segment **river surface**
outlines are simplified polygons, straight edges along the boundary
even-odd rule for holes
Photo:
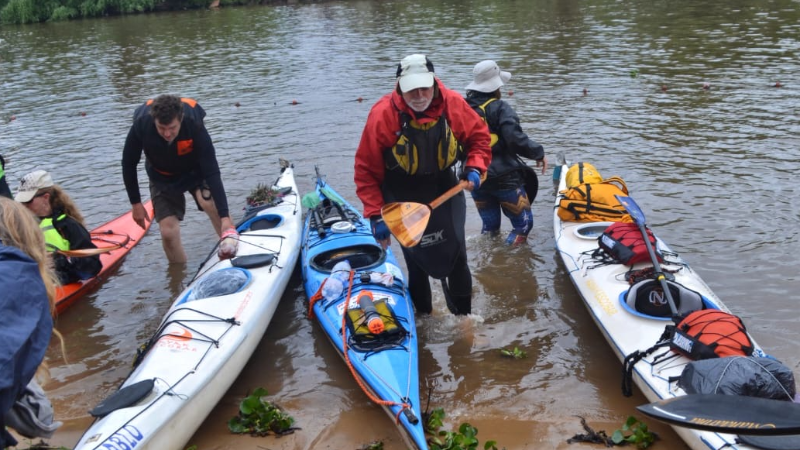
[[[129,210],[118,162],[135,106],[162,92],[196,98],[206,110],[234,219],[240,217],[246,195],[259,183],[276,179],[279,157],[293,161],[301,194],[312,189],[315,165],[347,199],[359,206],[353,183],[353,157],[370,106],[393,87],[396,64],[408,53],[427,53],[444,83],[463,93],[476,62],[493,58],[514,74],[503,95],[516,108],[526,133],[543,144],[551,164],[560,150],[572,161],[592,161],[604,176],[623,176],[656,233],[689,261],[768,352],[797,372],[800,361],[800,328],[797,324],[797,268],[800,240],[796,175],[800,169],[800,2],[787,0],[703,1],[392,0],[230,8],[155,14],[0,28],[0,145],[12,190],[26,172],[43,167],[77,200],[91,228]],[[540,192],[534,204],[535,226],[527,245],[513,250],[480,233],[480,219],[468,200],[468,252],[475,282],[474,312],[483,320],[458,320],[447,313],[441,293],[434,286],[434,315],[419,318],[421,396],[446,411],[446,430],[467,421],[478,428],[481,442],[492,438],[507,449],[597,448],[587,444],[566,444],[566,439],[583,431],[577,416],[583,416],[592,427],[612,433],[646,400],[639,391],[627,399],[620,392],[621,366],[587,313],[553,247],[551,170],[540,178]],[[316,325],[306,319],[301,279],[297,271],[263,340],[249,364],[189,443],[200,449],[353,449],[380,439],[388,450],[404,448],[391,420],[364,396]],[[44,386],[64,426],[49,442],[71,447],[91,421],[87,411],[116,389],[130,370],[137,347],[151,336],[169,305],[216,242],[205,215],[190,210],[181,228],[189,264],[169,266],[164,258],[156,225],[105,284],[58,317],[57,327],[65,338],[66,359],[54,344],[47,355],[51,378]],[[281,439],[231,436],[225,427],[243,397],[258,386],[269,390],[269,398],[294,416],[302,430]],[[669,427],[644,419],[662,438],[655,449],[686,449]],[[524,349],[528,357],[517,360],[502,358],[500,348]],[[146,176],[139,170],[145,196]]]

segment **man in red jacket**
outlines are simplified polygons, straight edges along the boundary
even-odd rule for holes
[[[447,88],[435,75],[433,65],[425,55],[415,54],[404,58],[396,69],[397,84],[393,92],[381,98],[371,109],[355,157],[355,181],[357,194],[364,205],[364,216],[370,218],[374,237],[385,249],[389,244],[390,233],[380,214],[381,207],[386,203],[407,201],[427,204],[458,183],[458,177],[469,181],[469,190],[478,188],[491,160],[490,136],[486,125],[467,103],[460,94]],[[430,313],[432,309],[429,276],[441,280],[448,308],[455,314],[471,314],[472,280],[467,261],[465,235],[466,204],[463,191],[433,211],[419,246],[402,249],[408,269],[409,291],[418,313]],[[456,174],[457,162],[463,168]]]

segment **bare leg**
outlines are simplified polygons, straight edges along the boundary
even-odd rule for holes
[[[197,200],[198,204],[202,207],[203,211],[207,214],[216,232],[218,237],[221,233],[221,220],[219,216],[213,199],[207,200],[203,198],[202,193],[202,189],[197,189],[194,194]]]
[[[181,241],[180,232],[180,223],[176,216],[169,216],[158,222],[162,239],[162,245],[165,253],[170,263],[187,263],[187,258]]]

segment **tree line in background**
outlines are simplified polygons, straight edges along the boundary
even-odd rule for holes
[[[209,7],[213,3],[217,3],[221,6],[263,3],[286,3],[286,1],[264,0],[202,0],[0,0],[0,23],[7,24],[21,24],[74,19],[146,12],[203,8]]]

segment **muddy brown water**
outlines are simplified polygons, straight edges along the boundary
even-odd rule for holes
[[[206,122],[214,140],[234,217],[238,217],[250,188],[277,177],[279,156],[293,161],[301,193],[313,188],[314,165],[354,205],[353,157],[370,105],[392,88],[395,66],[406,53],[428,53],[443,83],[464,93],[474,64],[489,57],[514,74],[503,95],[516,108],[526,133],[543,144],[552,164],[556,150],[595,164],[602,174],[623,176],[653,229],[691,264],[726,304],[744,319],[752,335],[770,353],[796,371],[799,363],[797,313],[798,202],[795,178],[800,162],[798,4],[790,1],[722,2],[588,2],[415,0],[411,1],[347,1],[306,5],[228,8],[0,28],[0,144],[12,188],[30,169],[45,168],[77,201],[92,227],[128,210],[118,161],[133,109],[143,100],[166,91],[196,98],[208,112]],[[491,438],[507,449],[592,448],[587,444],[566,444],[566,439],[582,431],[578,415],[598,430],[614,431],[646,400],[638,391],[630,399],[620,395],[621,366],[586,311],[553,247],[551,173],[547,170],[534,205],[535,225],[527,246],[508,250],[499,238],[481,236],[478,215],[468,200],[467,246],[475,284],[474,311],[482,320],[463,321],[450,316],[436,287],[434,315],[419,318],[421,397],[447,412],[446,427],[453,430],[464,421],[478,428],[481,442]],[[378,439],[392,450],[404,448],[391,420],[364,396],[319,329],[305,318],[305,297],[297,271],[263,340],[243,372],[188,443],[201,449],[354,449]],[[54,344],[46,356],[52,377],[44,386],[64,426],[49,442],[71,448],[91,421],[87,411],[116,389],[129,372],[137,348],[153,334],[163,314],[214,244],[213,230],[200,213],[190,211],[181,229],[190,263],[171,267],[164,260],[156,226],[107,282],[58,317],[57,326],[66,339],[66,362]],[[225,425],[244,396],[258,386],[297,420],[300,431],[278,439],[230,436]],[[670,428],[646,419],[662,437],[655,449],[686,448]],[[528,357],[518,360],[502,358],[500,348],[524,349]]]

